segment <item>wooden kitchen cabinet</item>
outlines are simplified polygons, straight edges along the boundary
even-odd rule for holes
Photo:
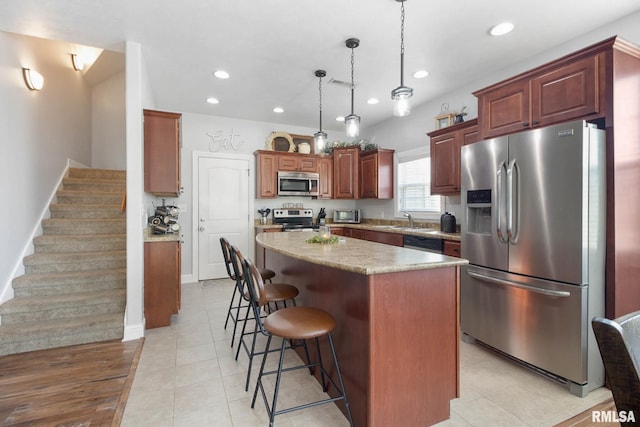
[[[355,199],[359,198],[359,182],[360,176],[359,172],[360,164],[360,146],[353,147],[339,147],[334,149],[333,154],[334,163],[333,168],[333,197],[336,199]]]
[[[318,199],[331,199],[333,196],[333,156],[321,156],[318,160],[319,186],[319,192]]]
[[[345,229],[342,227],[330,227],[330,233],[333,235],[341,236],[345,236]]]
[[[357,239],[366,240],[366,230],[362,229],[355,228],[351,228],[349,237],[355,238]]]
[[[601,52],[579,57],[569,56],[475,92],[474,95],[478,97],[478,111],[480,134],[482,139],[513,133],[526,129],[545,126],[574,119],[594,117],[601,113],[604,105],[601,92],[604,92],[604,58],[605,54]]]
[[[180,182],[180,150],[181,146],[180,135],[180,126],[181,114],[149,110],[143,110],[144,122],[144,191],[159,196],[179,196],[181,187]]]
[[[278,157],[278,166],[277,170],[282,171],[314,172],[314,173],[318,172],[318,158],[314,155],[290,153],[281,153],[277,155]]]
[[[401,247],[405,246],[404,245],[404,239],[402,233],[396,233],[382,232],[369,230],[365,230],[365,240],[380,243]]]
[[[148,329],[171,325],[171,314],[177,314],[181,304],[181,250],[179,241],[144,242],[144,302],[145,328]]]
[[[460,150],[462,146],[473,143],[478,141],[478,134],[477,119],[468,121],[428,133],[430,141],[431,183],[431,194],[452,195],[456,195],[460,193]]]
[[[459,257],[460,257],[461,251],[461,243],[457,241],[448,240],[444,240],[443,245],[443,254],[448,256]]]
[[[393,158],[394,150],[384,149],[377,149],[360,153],[360,198],[393,199],[393,166],[394,168]]]
[[[256,152],[256,174],[257,184],[256,193],[258,198],[273,198],[277,197],[277,182],[278,160],[278,155],[272,152]]]

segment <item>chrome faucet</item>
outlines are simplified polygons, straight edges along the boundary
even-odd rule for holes
[[[414,227],[414,223],[413,218],[411,214],[406,212],[403,212],[403,216],[408,218],[409,224],[409,228],[413,228]]]

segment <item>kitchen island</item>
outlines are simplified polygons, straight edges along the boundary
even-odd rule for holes
[[[305,241],[313,236],[313,232],[292,233],[261,233],[256,238],[265,265],[277,273],[275,281],[290,283],[299,288],[298,304],[321,308],[332,314],[338,323],[333,334],[355,425],[375,427],[400,426],[406,427],[431,425],[449,418],[449,401],[459,395],[459,266],[468,263],[463,259],[350,238],[341,238],[340,242],[332,244],[312,244]],[[327,347],[322,349],[324,363],[331,360]]]

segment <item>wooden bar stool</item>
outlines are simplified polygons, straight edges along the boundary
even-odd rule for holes
[[[237,328],[237,323],[241,308],[248,308],[248,303],[242,305],[243,301],[247,302],[247,299],[243,298],[242,293],[243,284],[238,282],[239,279],[235,272],[231,262],[230,251],[231,246],[227,238],[221,237],[220,242],[227,272],[230,279],[234,280],[236,283],[229,306],[224,326],[225,331],[226,329],[230,318],[233,322],[234,326],[231,343],[231,347],[233,347]],[[274,271],[267,269],[260,269],[260,274],[264,281],[270,281],[275,275]],[[236,294],[238,297],[237,305],[234,305]]]
[[[241,252],[231,244],[229,251],[235,276],[238,277],[239,291],[241,298],[247,302],[246,310],[240,337],[239,345],[236,351],[236,361],[238,358],[241,348],[244,348],[249,360],[249,365],[245,387],[245,391],[248,391],[253,359],[257,355],[263,353],[256,351],[256,340],[258,332],[258,326],[259,320],[255,319],[254,331],[250,332],[246,332],[246,326],[249,320],[251,320],[250,314],[252,305],[250,293],[244,289],[246,278],[243,271],[242,264],[245,259]],[[280,309],[279,302],[285,309],[287,306],[287,300],[291,300],[294,306],[296,305],[295,298],[299,293],[298,289],[294,286],[282,283],[269,283],[264,285],[265,293],[265,302],[264,307],[270,312]],[[250,348],[245,339],[248,335],[252,337]],[[260,318],[260,310],[256,310]]]
[[[243,271],[252,301],[252,306],[260,332],[268,337],[251,406],[254,408],[258,392],[260,390],[270,419],[269,426],[273,426],[275,416],[290,412],[340,400],[344,402],[349,423],[353,427],[353,421],[331,334],[336,324],[335,320],[330,314],[323,310],[310,307],[297,307],[285,308],[275,311],[263,319],[260,315],[260,309],[268,303],[265,285],[258,270],[250,260],[244,259],[243,264]],[[326,393],[330,384],[340,395],[284,409],[277,410],[277,400],[280,387],[282,372],[300,369],[310,369],[312,373],[316,366],[320,368],[322,390]],[[316,345],[318,362],[310,363],[307,352],[307,364],[291,367],[283,368],[284,357],[287,341],[300,340],[305,342],[310,339],[314,339]],[[318,337],[327,336],[339,384],[339,388],[326,370],[322,362]],[[273,336],[282,338],[278,368],[274,371],[264,372],[267,355],[271,352],[270,347]],[[272,401],[270,405],[264,388],[263,377],[276,374],[275,389]]]

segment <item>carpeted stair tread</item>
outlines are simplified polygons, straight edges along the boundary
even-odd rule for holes
[[[7,302],[0,307],[0,317],[3,325],[10,325],[20,323],[25,323],[63,319],[110,313],[122,313],[125,307],[126,289],[115,289],[53,296],[36,296],[20,298],[15,298]]]
[[[1,325],[0,330],[0,355],[11,354],[43,349],[116,339],[122,339],[123,335],[124,313],[110,313],[108,314],[94,315],[69,319],[54,320],[41,322],[33,322],[14,325]]]
[[[44,234],[117,234],[126,232],[126,218],[117,218],[100,219],[84,218],[50,218],[42,220],[42,226]]]
[[[107,179],[83,178],[71,178],[65,177],[63,180],[63,186],[64,190],[86,190],[86,189],[94,191],[123,191],[126,187],[126,181],[113,180]]]
[[[126,234],[102,234],[97,239],[95,235],[87,234],[80,234],[76,235],[66,234],[61,235],[57,234],[50,234],[38,236],[34,239],[35,253],[49,253],[72,252],[103,251],[126,250]]]
[[[126,214],[125,212],[121,210],[121,199],[118,203],[108,204],[89,204],[79,205],[67,203],[55,203],[50,205],[50,210],[51,218],[101,219],[114,218],[125,218]]]
[[[106,179],[110,179],[117,180],[126,181],[126,171],[120,170],[103,169],[91,168],[70,168],[69,170],[68,177],[73,178],[83,178]]]
[[[121,202],[123,195],[122,191],[113,192],[115,191],[91,191],[69,190],[58,190],[56,194],[57,203],[61,204],[66,203],[91,204],[107,203],[108,204],[116,204]]]
[[[23,262],[26,274],[37,273],[57,272],[72,271],[83,271],[99,269],[118,268],[122,268],[126,267],[126,250],[117,250],[115,251],[104,251],[69,253],[37,253],[24,258]]]
[[[126,268],[120,269],[98,270],[67,272],[41,273],[28,274],[17,277],[12,282],[15,297],[23,297],[39,295],[53,295],[77,292],[84,292],[111,289],[126,289]]]

